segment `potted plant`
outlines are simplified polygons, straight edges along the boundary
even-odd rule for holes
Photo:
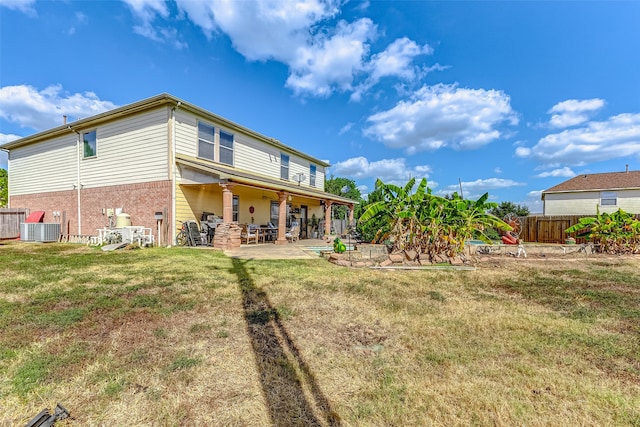
[[[312,215],[310,223],[312,231],[312,235],[314,239],[318,237],[318,228],[319,222],[315,214],[316,213],[312,214]]]

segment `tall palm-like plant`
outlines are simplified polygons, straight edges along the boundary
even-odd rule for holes
[[[597,245],[596,250],[607,253],[640,253],[640,221],[631,214],[619,209],[613,213],[600,213],[599,207],[597,207],[596,216],[580,218],[579,222],[565,230],[566,233],[578,233],[576,237],[584,237]]]
[[[376,187],[383,195],[382,199],[368,206],[360,218],[362,224],[370,221],[384,219],[383,226],[378,231],[375,241],[390,241],[394,252],[411,251],[427,254],[431,260],[438,254],[453,256],[463,250],[465,241],[476,235],[483,240],[489,242],[483,231],[489,227],[493,227],[510,230],[509,224],[486,212],[497,204],[488,202],[488,193],[476,201],[464,200],[455,193],[450,200],[433,194],[427,186],[426,178],[421,180],[415,192],[413,190],[416,181],[414,177],[403,187],[384,183],[377,179]]]
[[[418,234],[419,228],[416,219],[416,201],[420,200],[426,188],[426,179],[421,182],[415,195],[412,191],[416,181],[414,177],[403,187],[392,184],[385,184],[380,180],[376,180],[376,189],[381,191],[382,199],[369,205],[359,220],[362,224],[374,219],[383,220],[383,225],[376,234],[373,241],[378,242],[390,241],[393,250],[403,250],[410,249],[415,243],[415,239]]]

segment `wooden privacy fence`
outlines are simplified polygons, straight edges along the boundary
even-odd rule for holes
[[[0,239],[5,239],[18,238],[20,231],[20,223],[25,221],[29,214],[29,208],[2,208],[0,211]]]
[[[576,215],[567,215],[565,216],[529,216],[520,218],[521,228],[520,239],[526,242],[549,243],[565,243],[565,239],[571,236],[564,232],[565,230],[577,223],[584,216]],[[579,238],[576,243],[585,243],[585,238]]]
[[[569,236],[565,231],[568,228],[579,222],[580,218],[587,217],[591,215],[568,215],[564,216],[536,216],[520,217],[521,227],[520,239],[526,242],[549,243],[557,243],[564,244],[567,237],[575,237],[576,232]],[[584,243],[587,241],[583,238],[576,238],[576,243]],[[637,214],[636,218],[640,218]]]

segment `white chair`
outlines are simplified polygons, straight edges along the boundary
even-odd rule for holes
[[[253,243],[257,244],[259,240],[259,235],[257,225],[250,224],[248,225],[243,225],[241,236],[241,243],[245,243],[248,244]]]
[[[296,241],[299,239],[299,235],[300,229],[298,224],[292,226],[290,230],[285,233],[285,235],[286,239],[292,242]]]

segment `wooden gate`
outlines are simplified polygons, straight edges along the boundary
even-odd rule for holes
[[[579,222],[582,216],[572,215],[564,216],[538,216],[520,217],[522,231],[519,238],[526,242],[549,243],[556,243],[561,244],[565,243],[565,239],[571,236],[564,232],[568,228]],[[584,243],[584,239],[577,239],[577,243]]]
[[[564,243],[566,237],[568,237],[564,231],[571,226],[571,221],[567,219],[543,219],[538,219],[536,226],[537,230],[537,243]]]
[[[29,213],[29,209],[25,208],[2,208],[0,211],[0,239],[8,239],[17,238],[20,233],[20,223],[25,221]]]

